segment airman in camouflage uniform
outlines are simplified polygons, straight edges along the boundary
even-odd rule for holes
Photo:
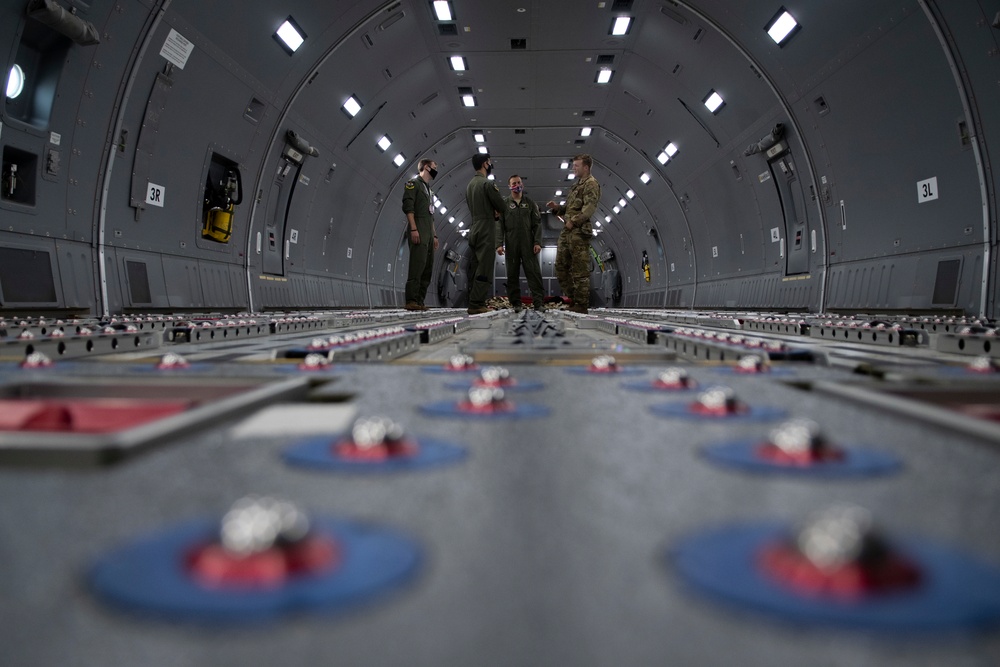
[[[434,229],[433,206],[433,193],[428,183],[437,175],[436,162],[429,159],[422,159],[418,164],[419,176],[406,182],[402,202],[402,209],[407,219],[407,237],[409,252],[409,262],[407,280],[405,286],[405,309],[410,310],[427,310],[424,301],[432,276],[434,250],[438,249],[439,243]]]
[[[492,167],[489,155],[477,154],[472,158],[476,174],[467,186],[466,199],[472,220],[471,231],[468,238],[472,255],[469,274],[470,281],[468,314],[476,314],[487,312],[486,299],[493,282],[496,248],[503,243],[496,238],[495,222],[504,206],[504,201],[495,182],[487,179]]]
[[[555,272],[563,294],[572,298],[571,311],[583,313],[588,311],[590,292],[590,273],[591,261],[590,244],[593,234],[591,219],[596,210],[601,194],[600,186],[591,174],[592,160],[590,155],[583,154],[574,157],[572,165],[576,180],[563,207],[552,200],[546,203],[551,212],[563,218],[565,222],[558,241]]]
[[[515,312],[521,310],[520,275],[522,264],[532,298],[533,306],[536,310],[542,310],[544,303],[544,292],[538,258],[541,248],[541,228],[539,211],[535,202],[523,194],[523,181],[518,175],[511,175],[508,180],[511,195],[505,199],[505,206],[497,223],[496,237],[504,244],[496,249],[499,254],[505,256],[508,298]]]

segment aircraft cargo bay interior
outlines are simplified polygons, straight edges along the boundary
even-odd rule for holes
[[[0,612],[4,665],[295,665],[988,665],[1000,662],[1000,425],[1000,347],[997,340],[997,176],[990,160],[1000,117],[1000,4],[981,1],[655,0],[387,1],[13,0],[0,8],[0,61],[7,85],[0,111],[0,391]]]

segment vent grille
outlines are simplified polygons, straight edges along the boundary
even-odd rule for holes
[[[9,248],[0,248],[0,286],[6,303],[53,303],[58,301],[49,252],[45,251]]]
[[[939,261],[938,265],[931,303],[935,305],[954,305],[957,299],[957,293],[961,269],[961,259]]]
[[[510,45],[512,50],[524,50],[527,48],[526,39],[520,38],[522,39],[510,39]]]
[[[151,292],[148,279],[147,266],[144,262],[126,260],[125,264],[131,300],[132,305],[147,304],[152,304]]]
[[[458,34],[457,28],[456,24],[452,23],[443,23],[438,25],[439,35],[444,36],[454,36]]]
[[[597,61],[597,65],[608,65],[613,64],[615,56],[612,54],[603,54],[598,56]]]

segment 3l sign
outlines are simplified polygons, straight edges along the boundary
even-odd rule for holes
[[[926,203],[926,202],[938,199],[938,189],[936,176],[932,178],[918,182],[918,203]]]

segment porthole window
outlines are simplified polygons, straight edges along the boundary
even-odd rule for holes
[[[23,92],[25,84],[25,77],[23,69],[19,65],[15,64],[11,69],[7,78],[6,93],[6,98],[15,99]]]

